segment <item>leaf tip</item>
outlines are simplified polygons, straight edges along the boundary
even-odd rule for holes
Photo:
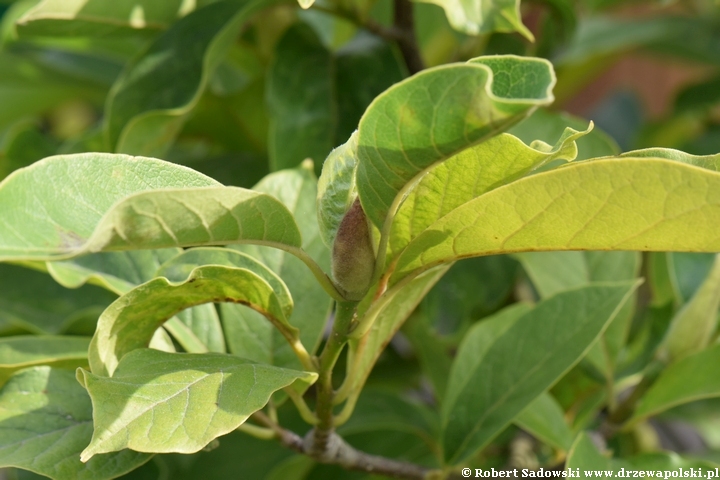
[[[87,389],[86,382],[86,374],[87,372],[81,367],[80,367],[76,369],[76,379],[81,386],[86,389]]]
[[[92,446],[88,446],[86,449],[81,452],[80,457],[80,461],[83,463],[87,463],[95,454],[95,453],[91,447]]]

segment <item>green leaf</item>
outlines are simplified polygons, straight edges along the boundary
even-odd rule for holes
[[[530,433],[538,439],[560,450],[568,451],[572,445],[573,441],[573,435],[564,417],[564,413],[562,409],[555,399],[549,393],[544,393],[539,396],[523,410],[520,414],[515,417],[514,423]]]
[[[667,266],[667,274],[669,282],[671,286],[671,297],[674,297],[676,305],[683,305],[691,299],[709,273],[715,260],[716,254],[711,254],[680,252],[668,252],[665,254]]]
[[[129,197],[115,205],[102,220],[88,242],[96,251],[103,248],[117,250],[137,248],[162,248],[173,246],[211,245],[254,242],[297,251],[301,243],[301,237],[294,219],[284,206],[272,197],[249,190],[233,187],[191,188],[139,193]]]
[[[670,277],[669,268],[669,255],[665,252],[649,252],[647,265],[649,285],[652,293],[652,306],[657,307],[663,305],[669,305],[673,306],[676,302],[677,294],[673,284]],[[714,257],[714,254],[690,254],[693,255],[709,255]]]
[[[214,3],[191,13],[177,21],[144,52],[130,63],[114,85],[107,100],[105,122],[105,134],[112,150],[119,152],[152,156],[163,156],[179,132],[187,114],[193,109],[206,87],[211,74],[222,60],[237,35],[242,25],[265,1],[257,0],[250,2],[227,1]]]
[[[48,158],[16,172],[0,183],[0,209],[4,226],[0,233],[0,260],[62,260],[90,252],[109,250],[148,249],[209,244],[241,243],[251,241],[297,249],[301,242],[300,233],[291,215],[283,205],[270,196],[234,187],[218,187],[215,181],[189,169],[158,160],[114,154],[82,154]],[[29,192],[43,184],[42,194],[32,196]]]
[[[383,431],[400,431],[412,433],[421,438],[427,440],[431,439],[438,427],[437,416],[432,410],[421,404],[402,397],[396,393],[372,388],[365,388],[359,398],[353,414],[347,422],[338,428],[338,433],[343,436],[355,435],[366,432]]]
[[[630,280],[637,277],[640,266],[640,255],[636,252],[604,252],[600,251],[582,252],[567,251],[569,252],[529,252],[516,254],[541,297],[546,298],[564,290],[588,285],[594,282]],[[634,313],[635,305],[634,295],[618,313],[602,337],[601,341],[594,345],[588,354],[588,358],[597,369],[608,379],[612,379],[615,361],[627,337],[629,324]]]
[[[357,186],[362,205],[369,219],[378,227],[382,226],[387,216],[394,214],[403,193],[417,177],[435,164],[451,157],[474,144],[484,141],[516,123],[538,106],[551,103],[553,99],[551,92],[555,79],[551,65],[545,60],[511,56],[479,57],[465,64],[453,64],[426,70],[392,87],[374,100],[363,116],[359,124]]]
[[[651,453],[646,453],[624,459],[632,470],[674,470],[679,471],[680,467],[686,470],[692,468],[696,469],[701,468],[707,471],[712,471],[718,467],[718,463],[701,459],[687,458],[682,457],[674,452],[655,452]]]
[[[161,328],[156,329],[148,345],[150,348],[166,352],[176,352],[176,349],[172,339],[166,329],[161,327]]]
[[[290,450],[283,447],[280,443],[259,439],[241,432],[236,431],[222,437],[219,441],[219,446],[211,450],[199,452],[191,456],[185,455],[164,455],[153,457],[171,460],[169,464],[169,474],[166,478],[171,478],[175,480],[196,480],[200,478],[208,480],[223,480],[237,476],[240,471],[245,478],[253,479],[268,480],[267,475],[287,458],[296,455]]]
[[[361,33],[335,52],[328,49],[313,28],[306,24],[298,23],[287,30],[276,45],[274,59],[269,71],[266,96],[271,120],[269,139],[269,152],[272,169],[290,168],[310,157],[318,168],[334,146],[346,140],[355,129],[365,109],[375,97],[405,76],[400,60],[391,45],[376,37]]]
[[[355,181],[355,175],[357,164],[356,152],[357,148],[357,133],[353,133],[347,142],[333,150],[324,162],[322,172],[317,185],[317,214],[319,227],[323,242],[328,248],[332,248],[340,223],[357,196]]]
[[[450,374],[446,396],[442,405],[444,458],[449,465],[461,462],[483,447],[534,400],[549,388],[587,352],[637,286],[637,283],[619,282],[585,287],[560,293],[534,307],[518,304],[476,325],[469,331],[459,349]]]
[[[126,293],[133,288],[155,277],[155,273],[162,264],[181,252],[180,248],[167,248],[169,249],[116,252],[104,252],[86,255],[64,261],[46,262],[47,271],[54,279],[64,287],[74,289],[87,283],[100,286],[119,295]]]
[[[314,352],[319,345],[332,304],[331,299],[300,260],[282,251],[254,245],[243,245],[236,248],[256,258],[282,277],[295,303],[290,321],[300,332],[300,339],[310,352]],[[296,169],[279,171],[269,175],[256,185],[253,189],[275,197],[286,206],[296,219],[303,237],[303,249],[324,269],[329,270],[329,251],[322,242],[316,218],[317,179],[309,165],[305,163]],[[264,363],[287,367],[298,367],[297,359],[277,330],[271,327],[263,317],[245,306],[225,303],[220,306],[229,347],[234,354]]]
[[[675,56],[688,60],[717,64],[720,58],[716,49],[712,48],[718,37],[716,20],[711,16],[701,16],[657,15],[641,19],[622,19],[599,16],[592,17],[580,23],[575,38],[556,60],[557,64],[562,65],[591,60],[615,54],[623,53],[636,48],[644,48],[654,52]]]
[[[507,133],[514,135],[528,145],[533,141],[540,140],[550,144],[562,135],[567,127],[580,131],[587,128],[587,120],[569,115],[563,112],[554,112],[544,108],[539,108],[530,116],[516,125],[509,129]],[[620,149],[616,142],[606,133],[596,127],[592,131],[576,140],[578,151],[576,160],[583,160],[600,157],[620,154]]]
[[[27,12],[18,20],[19,32],[24,35],[71,36],[87,36],[125,34],[133,31],[144,30],[158,31],[168,28],[172,23],[188,13],[196,2],[186,2],[175,0],[159,2],[150,0],[119,0],[108,3],[101,0],[43,0]]]
[[[447,347],[432,328],[429,320],[423,311],[417,312],[408,319],[403,328],[403,332],[412,345],[413,350],[423,373],[429,380],[436,398],[442,399],[446,390],[448,375],[451,367],[452,359]]]
[[[434,329],[438,334],[455,336],[453,343],[456,347],[461,335],[477,320],[497,311],[506,304],[514,289],[521,265],[511,257],[503,255],[479,257],[456,262],[425,297],[422,306],[423,312],[432,323]]]
[[[68,290],[60,286],[44,273],[14,265],[0,264],[0,330],[3,334],[22,332],[38,334],[57,334],[65,331],[80,319],[97,318],[98,314],[114,300],[115,296],[96,287],[88,286],[75,290]]]
[[[718,324],[717,318],[720,305],[720,256],[716,256],[710,271],[702,284],[692,297],[675,315],[672,320],[660,353],[673,361],[703,350],[709,344]]]
[[[83,238],[88,239],[106,211],[118,201],[134,193],[153,189],[209,186],[218,184],[213,180],[189,169],[158,160],[117,155],[94,153],[51,157],[15,172],[0,184],[0,205],[4,227],[0,233],[0,258],[7,260],[48,258],[70,256],[66,252],[78,249],[77,245]],[[38,185],[43,185],[42,196],[31,196],[26,193],[33,190]]]
[[[12,466],[28,470],[58,480],[98,480],[115,478],[138,467],[150,459],[150,455],[129,450],[98,456],[86,463],[81,463],[79,455],[90,440],[93,428],[93,409],[87,393],[77,382],[73,373],[44,366],[31,368],[16,373],[0,391],[0,467]]]
[[[93,401],[94,421],[95,428],[92,440],[80,457],[84,462],[99,454],[130,448],[136,451],[193,453],[199,451],[215,438],[233,431],[253,413],[263,407],[275,391],[296,384],[313,384],[317,374],[291,370],[256,363],[235,356],[219,354],[176,354],[147,349],[138,349],[125,356],[112,377],[98,376],[83,370],[78,371]]]
[[[614,376],[616,364],[620,353],[627,341],[631,323],[635,314],[638,296],[635,292],[622,307],[605,331],[601,339],[591,350],[588,357],[609,380]],[[638,278],[641,268],[642,258],[640,252],[624,251],[611,252],[595,251],[584,252],[588,265],[591,282],[630,280]]]
[[[166,278],[169,282],[182,283],[188,281],[200,267],[226,267],[244,269],[252,272],[263,280],[268,286],[275,293],[281,317],[289,317],[293,310],[293,301],[283,281],[265,265],[247,254],[235,250],[222,248],[205,247],[187,250],[165,263],[158,271],[158,276]]]
[[[588,267],[584,252],[576,251],[568,252],[527,252],[513,255],[519,260],[541,298],[547,298],[562,291],[586,285],[590,283]]]
[[[122,252],[105,252],[87,255],[60,262],[46,262],[47,270],[57,282],[68,288],[77,288],[86,283],[99,285],[119,295],[123,295],[135,287],[156,277],[161,264],[171,260],[182,252],[178,247],[169,249]],[[225,346],[222,329],[217,312],[213,305],[200,305],[183,311],[168,321],[165,326],[185,350],[192,353],[202,353],[210,351],[225,352]],[[161,349],[167,351],[172,344],[171,339],[167,338],[166,347]],[[156,335],[167,335],[165,331],[158,328]]]
[[[52,336],[35,335],[31,336],[16,336],[0,338],[0,385],[4,384],[16,370],[38,365],[47,365],[55,368],[74,369],[78,367],[87,365],[87,352],[90,338],[73,336]]]
[[[541,141],[535,141],[529,146],[510,134],[502,133],[474,147],[467,149],[432,169],[419,181],[402,205],[393,221],[390,239],[390,248],[392,252],[399,252],[415,237],[433,223],[457,207],[496,188],[529,174],[554,160],[573,160],[577,154],[576,140],[589,132],[592,127],[592,123],[586,131],[577,131],[567,127],[553,147]]]
[[[171,279],[163,277],[157,278],[134,289],[122,296],[105,310],[98,321],[98,327],[90,346],[89,361],[93,374],[111,375],[123,355],[137,348],[146,347],[155,330],[174,315],[189,307],[212,302],[236,302],[245,304],[260,312],[271,322],[297,340],[297,330],[289,324],[287,319],[292,310],[292,301],[283,283],[269,269],[250,257],[237,252],[219,249],[216,255],[209,258],[209,262],[224,262],[233,266],[225,266],[214,264],[196,267],[198,261],[202,261],[204,251],[189,250],[161,272]]]
[[[625,458],[613,458],[608,454],[600,453],[588,433],[582,432],[576,440],[568,456],[566,467],[572,469],[578,469],[585,472],[593,471],[595,477],[614,477],[616,472],[628,476],[628,471],[644,471],[648,473],[658,473],[661,478],[664,471],[678,471],[682,469],[701,468],[712,472],[718,464],[700,459],[684,458],[673,452],[661,452],[645,453]],[[686,471],[681,473],[691,473]]]
[[[38,125],[31,121],[23,120],[12,125],[0,133],[0,181],[15,170],[29,165],[38,160],[54,154],[57,148],[56,144],[49,136],[42,133]]]
[[[590,437],[586,432],[582,432],[577,437],[568,455],[566,466],[569,469],[584,471],[594,471],[601,472],[600,476],[612,477],[616,469],[610,457],[602,455],[598,450]]]
[[[661,412],[678,405],[706,398],[720,397],[720,379],[717,374],[717,366],[720,361],[720,345],[715,345],[707,349],[681,359],[667,367],[640,401],[632,419],[638,420]]]
[[[49,109],[74,99],[82,99],[101,103],[106,93],[106,87],[99,88],[97,84],[80,80],[70,75],[63,74],[40,65],[28,58],[19,54],[3,51],[0,55],[0,71],[4,72],[0,80],[0,129],[14,123],[19,119],[42,113]]]
[[[661,159],[639,159],[605,159],[572,163],[554,170],[524,178],[468,202],[438,220],[412,241],[400,256],[391,283],[435,265],[465,257],[503,253],[544,250],[650,250],[719,251],[720,243],[712,227],[720,218],[720,198],[715,198],[714,192],[720,191],[720,174],[696,167]]]
[[[689,154],[683,151],[667,148],[647,148],[623,153],[618,157],[625,158],[663,158],[704,168],[714,171],[720,171],[720,154],[702,156]]]
[[[588,252],[570,251],[568,252],[529,252],[513,255],[520,261],[541,297],[546,298],[567,289],[588,285],[593,282],[628,280],[636,277],[640,261],[637,253],[631,252],[612,252],[592,251]]]
[[[177,316],[164,324],[164,328],[168,330],[186,351],[190,353],[200,353],[211,352],[226,353],[226,347],[222,328],[218,312],[213,304],[204,304],[179,312]]]
[[[260,276],[274,291],[284,313],[288,318],[293,310],[293,301],[283,281],[263,264],[244,254],[233,250],[220,248],[196,248],[184,252],[166,263],[158,270],[157,275],[167,277],[170,281],[181,282],[190,276],[196,267],[210,265],[218,265],[248,269]],[[192,351],[186,347],[187,352],[198,353],[210,351],[225,352],[225,342],[223,332],[217,312],[213,306],[206,304],[207,312],[195,312],[198,306],[177,314],[180,320],[192,330],[184,335],[192,335],[205,349]],[[257,330],[265,329],[277,332],[277,342],[283,344],[288,355],[297,363],[293,353],[286,341],[267,320],[264,316],[248,307],[242,307],[256,314],[259,318]],[[231,351],[236,354],[255,361],[261,361],[254,357],[244,355],[234,350],[234,336],[230,335],[232,331],[226,332]],[[176,334],[176,330],[168,326],[172,334],[183,344]],[[229,304],[223,303],[219,308],[226,313],[225,307]],[[226,326],[228,320],[223,316]],[[256,330],[252,335],[258,335]]]
[[[349,343],[350,353],[347,379],[339,394],[341,397],[361,389],[383,350],[405,321],[417,306],[425,295],[447,270],[447,267],[442,267],[417,277],[401,288],[397,288],[387,292],[374,303],[373,308],[367,310],[361,318],[361,322],[371,319],[369,331],[360,339],[351,339]]]
[[[3,107],[0,113],[0,130],[15,123],[19,119],[42,113],[49,109],[60,105],[74,99],[102,99],[105,91],[94,85],[54,72],[47,68],[43,68],[30,60],[19,55],[4,51],[0,55],[0,69],[4,73],[0,79],[0,103]]]
[[[470,2],[464,2],[460,0],[415,0],[436,4],[444,9],[449,22],[455,29],[468,35],[476,35],[496,32],[518,32],[530,41],[534,41],[534,36],[522,23],[520,12],[520,0],[474,0]]]
[[[306,158],[310,158],[318,164],[322,161],[335,144],[335,116],[332,90],[333,86],[332,54],[324,47],[312,28],[304,24],[297,24],[287,30],[276,46],[275,57],[268,74],[266,98],[271,119],[269,137],[269,155],[272,168],[276,170],[295,166]]]

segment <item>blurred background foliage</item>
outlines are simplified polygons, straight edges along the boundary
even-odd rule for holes
[[[450,0],[411,3],[420,58],[411,58],[390,0],[318,0],[306,10],[292,2],[261,0],[253,13],[240,19],[222,10],[228,3],[201,0],[0,0],[0,178],[49,155],[95,151],[154,156],[192,167],[228,185],[250,187],[271,171],[293,167],[311,157],[318,172],[328,152],[348,138],[371,99],[421,66],[434,66],[492,53],[547,57],[557,70],[556,103],[513,128],[512,133],[527,143],[539,139],[553,144],[566,125],[583,130],[591,118],[597,129],[579,141],[579,160],[653,146],[678,148],[694,154],[720,153],[720,7],[712,0],[525,0],[513,22],[517,2],[495,1],[499,8],[481,22]],[[517,300],[533,301],[563,289],[605,279],[644,277],[648,280],[608,332],[613,364],[604,365],[593,351],[551,391],[564,425],[542,437],[540,427],[516,422],[476,459],[480,466],[554,467],[565,459],[567,435],[600,424],[606,408],[608,386],[619,388],[652,365],[673,318],[685,311],[706,284],[702,313],[716,320],[720,290],[712,281],[713,255],[678,253],[586,253],[570,252],[477,258],[457,263],[433,289],[380,359],[353,419],[340,432],[360,449],[424,463],[433,455],[434,403],[446,383],[451,359],[470,326]],[[66,291],[40,271],[47,267],[0,265],[0,335],[58,333],[87,335],[94,330],[94,318],[114,297],[94,285]],[[240,471],[244,478],[366,478],[294,456],[276,445],[236,433],[222,439],[219,449],[191,456],[161,455],[127,478],[236,478]],[[662,449],[688,453],[710,462],[720,461],[720,404],[717,399],[688,402],[614,437],[611,447],[622,456]],[[27,472],[6,471],[8,478],[34,478]],[[32,301],[22,285],[32,285]]]

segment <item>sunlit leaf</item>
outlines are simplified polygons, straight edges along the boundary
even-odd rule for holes
[[[228,250],[228,254],[234,254],[237,266],[210,265],[193,268],[188,274],[181,269],[176,273],[178,281],[174,282],[164,277],[157,278],[132,290],[115,301],[99,318],[97,330],[89,349],[89,361],[92,372],[102,375],[112,374],[122,356],[135,349],[146,347],[155,330],[175,314],[192,306],[213,302],[233,302],[244,303],[262,313],[267,319],[289,331],[297,333],[288,323],[287,317],[291,310],[292,304],[282,282],[264,266],[248,257]],[[266,278],[275,278],[272,286]]]
[[[297,383],[307,386],[315,381],[317,374],[291,370],[255,363],[237,356],[218,354],[176,354],[147,349],[138,349],[125,356],[112,377],[98,376],[83,370],[78,370],[81,381],[87,389],[93,401],[94,431],[92,440],[80,457],[85,462],[96,455],[130,448],[136,451],[193,453],[203,448],[215,438],[233,431],[253,413],[265,405],[273,392]]]
[[[579,162],[524,178],[465,203],[434,223],[415,239],[400,256],[394,275],[394,280],[447,261],[470,256],[527,251],[550,250],[650,250],[718,251],[720,246],[714,227],[720,219],[720,198],[715,193],[720,187],[720,174],[696,167],[661,159],[627,159],[623,158]]]
[[[112,33],[120,34],[135,30],[143,30],[160,31],[167,28],[175,21],[190,11],[189,6],[193,6],[196,2],[184,2],[180,0],[173,0],[160,2],[149,0],[116,0],[110,3],[99,0],[42,0],[18,20],[22,33],[30,35],[71,36],[106,36]]]
[[[400,208],[393,222],[390,240],[390,251],[399,252],[414,238],[434,222],[461,205],[492,190],[528,174],[554,160],[574,160],[578,151],[575,141],[590,132],[591,125],[585,132],[567,128],[553,146],[540,141],[535,141],[529,146],[510,134],[502,133],[474,147],[469,148],[432,169],[419,181]]]
[[[539,108],[527,118],[511,128],[506,132],[517,137],[525,143],[529,144],[537,139],[550,144],[556,141],[568,127],[581,131],[587,128],[587,120],[561,112],[550,111],[545,108]],[[583,160],[605,156],[616,155],[620,153],[620,149],[615,140],[596,126],[592,131],[576,140],[578,151],[576,160]]]
[[[553,100],[551,92],[555,79],[551,65],[544,60],[511,56],[478,57],[465,64],[453,64],[426,70],[392,87],[376,98],[362,117],[359,125],[357,187],[363,207],[370,220],[378,227],[382,226],[399,194],[420,174],[436,163],[447,159],[476,143],[486,140],[519,121],[536,107],[548,104]]]
[[[520,12],[520,0],[474,0],[470,1],[452,0],[417,0],[436,4],[444,9],[449,22],[455,29],[469,35],[474,35],[490,33],[495,31],[502,32],[518,32],[531,41],[534,40],[534,36],[522,23]]]
[[[291,215],[283,205],[270,196],[239,188],[218,186],[217,182],[187,168],[158,160],[114,154],[81,154],[48,158],[16,172],[0,183],[0,209],[3,228],[0,232],[0,260],[62,260],[86,253],[110,250],[149,249],[210,244],[240,243],[252,240],[265,244],[294,248],[300,247],[300,233]],[[42,193],[33,194],[36,185],[43,185]]]

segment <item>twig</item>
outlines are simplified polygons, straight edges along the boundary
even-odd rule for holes
[[[312,8],[329,14],[343,18],[368,31],[390,42],[397,42],[406,65],[410,74],[416,73],[424,69],[424,63],[421,57],[414,28],[413,4],[409,0],[394,0],[394,23],[391,27],[383,25],[370,18],[361,18],[357,13],[339,8],[331,8],[322,6],[315,3]]]
[[[311,452],[315,455],[319,455],[327,451],[328,443],[334,428],[334,417],[333,406],[335,402],[335,394],[332,383],[332,373],[335,365],[342,351],[348,340],[348,333],[351,328],[358,302],[338,302],[336,308],[334,326],[320,357],[320,368],[317,389],[316,415],[318,419],[318,423],[312,434],[310,445]]]
[[[394,25],[403,35],[396,40],[410,74],[414,74],[421,71],[425,68],[424,63],[421,57],[414,26],[414,21],[413,4],[408,0],[394,0]]]
[[[251,417],[259,423],[262,423],[275,432],[276,436],[282,445],[299,453],[305,453],[303,440],[300,436],[293,432],[283,428],[273,421],[261,411],[256,411]]]
[[[397,41],[403,36],[403,32],[393,26],[389,27],[381,24],[370,18],[362,18],[356,14],[350,11],[335,7],[336,8],[326,7],[315,3],[312,8],[344,19],[388,41]]]

